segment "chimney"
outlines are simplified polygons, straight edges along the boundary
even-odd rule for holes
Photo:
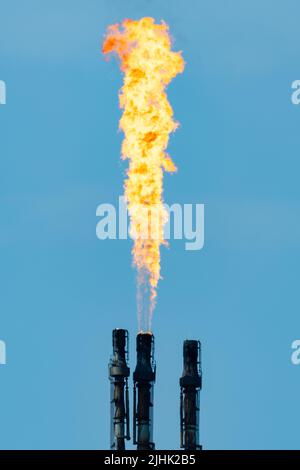
[[[180,447],[186,450],[201,450],[202,448],[199,443],[199,419],[200,397],[200,391],[202,387],[201,356],[201,345],[199,341],[191,340],[185,340],[183,347],[183,361],[184,365],[182,377],[180,379]]]
[[[153,401],[154,385],[156,372],[156,368],[154,360],[154,336],[149,333],[138,333],[136,340],[137,362],[133,376],[134,386],[133,421],[133,442],[137,446],[137,450],[153,450],[155,447],[153,440]]]
[[[128,331],[123,329],[114,329],[112,334],[113,352],[109,365],[109,376],[111,384],[111,450],[125,450],[125,440],[130,440],[129,419],[129,403],[128,380],[130,370],[127,364],[128,360]]]

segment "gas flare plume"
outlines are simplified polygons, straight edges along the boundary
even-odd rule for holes
[[[160,246],[167,243],[164,239],[164,226],[169,217],[163,202],[163,172],[175,172],[176,168],[171,158],[166,153],[170,133],[179,126],[173,119],[173,112],[165,91],[167,86],[176,75],[184,71],[184,62],[180,52],[173,52],[167,23],[156,24],[153,18],[143,18],[137,21],[126,19],[122,23],[110,26],[103,45],[103,54],[117,53],[121,62],[120,68],[124,74],[124,81],[120,93],[120,106],[124,111],[119,124],[125,135],[122,146],[122,158],[130,160],[124,187],[131,226],[131,235],[134,240],[133,261],[138,273],[138,307],[139,329],[143,331],[151,331],[151,319],[156,300],[158,282],[160,278]]]

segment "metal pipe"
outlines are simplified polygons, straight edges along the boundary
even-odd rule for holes
[[[196,450],[203,449],[199,443],[199,420],[200,398],[200,391],[202,387],[201,354],[201,345],[199,341],[189,340],[185,340],[183,348],[183,355],[184,365],[182,377],[180,379],[180,447],[186,450]]]
[[[109,367],[109,376],[111,384],[111,450],[125,450],[125,440],[130,439],[129,424],[129,409],[128,386],[128,379],[130,372],[130,370],[127,364],[128,358],[128,331],[123,329],[115,329],[112,334],[113,350],[113,354],[110,360]]]
[[[156,368],[154,360],[154,336],[149,333],[141,333],[137,335],[136,347],[137,353],[137,364],[133,375],[134,387],[134,399],[133,422],[134,430],[133,432],[134,444],[137,445],[137,450],[153,450],[155,447],[153,440],[153,401],[154,385],[156,373]]]

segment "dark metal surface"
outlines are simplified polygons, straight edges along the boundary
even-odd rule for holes
[[[127,364],[128,356],[128,331],[121,329],[115,329],[112,334],[113,352],[109,365],[109,376],[111,384],[111,449],[116,450],[125,450],[125,440],[130,439],[129,408],[128,378],[130,373],[130,370]]]
[[[199,427],[200,391],[202,387],[201,356],[201,345],[199,341],[191,340],[185,340],[183,348],[183,361],[184,365],[182,377],[180,379],[180,446],[186,450],[194,450],[201,449],[199,442]]]
[[[154,360],[154,335],[147,333],[141,333],[137,335],[136,345],[137,353],[137,361],[136,368],[133,375],[134,385],[134,397],[133,436],[134,444],[137,445],[137,450],[150,450],[155,448],[153,440],[153,397],[156,368]]]

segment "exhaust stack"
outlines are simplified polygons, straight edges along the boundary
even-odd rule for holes
[[[130,440],[129,417],[129,402],[128,379],[130,372],[130,370],[127,364],[128,360],[128,331],[123,329],[114,329],[112,334],[113,350],[113,354],[110,360],[109,367],[109,376],[111,384],[111,450],[125,450],[125,440]]]
[[[137,446],[137,450],[153,450],[155,447],[153,440],[153,398],[156,369],[154,358],[154,336],[149,333],[138,333],[136,340],[137,364],[133,376],[134,385],[133,422],[133,442]]]
[[[183,374],[180,380],[180,447],[186,450],[201,450],[202,448],[199,443],[199,419],[200,397],[200,391],[202,387],[201,356],[201,344],[199,341],[191,340],[185,340],[183,347],[183,359],[184,365]]]

